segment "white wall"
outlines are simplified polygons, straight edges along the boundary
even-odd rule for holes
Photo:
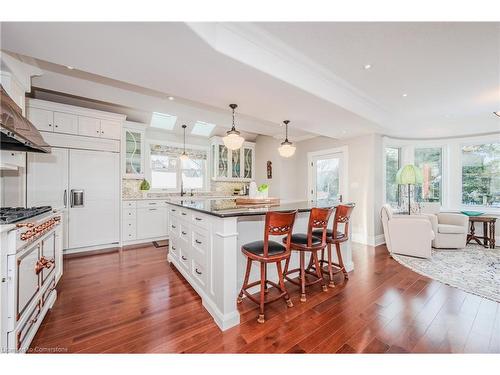
[[[380,208],[382,204],[382,137],[378,135],[368,135],[344,140],[339,140],[326,137],[318,137],[296,143],[297,150],[294,156],[287,159],[280,157],[277,149],[281,141],[265,136],[257,136],[256,147],[256,182],[270,184],[270,194],[280,197],[282,201],[297,200],[308,200],[308,153],[323,150],[344,146],[348,147],[348,190],[344,201],[350,201],[356,204],[352,219],[353,240],[360,242],[370,244],[378,243],[383,233],[379,215]],[[266,176],[266,161],[270,159],[273,163],[273,180],[268,180]]]

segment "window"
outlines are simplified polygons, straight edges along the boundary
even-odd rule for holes
[[[191,134],[201,136],[208,137],[212,132],[215,127],[215,124],[212,124],[200,121],[197,121],[193,127],[191,131]]]
[[[150,125],[152,127],[167,130],[173,130],[174,127],[178,117],[171,115],[157,112],[153,112]]]
[[[203,150],[198,150],[186,149],[189,159],[185,161],[180,160],[179,156],[183,153],[183,148],[169,146],[165,145],[150,144],[150,164],[148,170],[152,189],[161,190],[165,190],[180,191],[181,185],[186,190],[192,189],[199,190],[203,190],[208,184],[207,169],[207,151]]]
[[[419,201],[424,202],[441,202],[442,184],[442,149],[440,148],[415,148],[415,165],[422,169],[423,183],[424,184],[416,186],[416,196]]]
[[[500,207],[500,143],[487,143],[489,144],[471,145],[463,146],[461,151],[462,153],[462,203],[466,205],[489,205],[495,207]]]
[[[151,154],[151,188],[156,189],[166,189],[173,190],[177,188],[177,168],[178,158],[166,155],[155,154]]]
[[[400,150],[399,148],[387,147],[385,150],[385,163],[386,179],[385,183],[386,193],[386,202],[392,206],[396,207],[399,203],[399,187],[396,181],[396,176],[397,172],[401,166]]]
[[[181,175],[184,189],[203,189],[204,183],[205,160],[201,159],[190,159],[181,162],[182,164]]]

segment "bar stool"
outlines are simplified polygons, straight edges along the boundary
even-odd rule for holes
[[[323,250],[326,246],[327,227],[329,219],[333,211],[333,208],[312,208],[309,216],[308,229],[307,234],[300,233],[292,235],[291,242],[291,249],[299,252],[300,262],[300,267],[292,270],[288,270],[290,258],[286,260],[284,273],[285,279],[296,285],[301,286],[301,293],[300,302],[306,302],[305,287],[321,282],[323,291],[327,291],[328,289],[324,281],[320,268],[318,257],[318,251]],[[305,252],[311,252],[311,262],[316,263],[316,272],[313,273],[305,269]],[[323,234],[321,237],[313,236],[313,231],[319,227]],[[306,282],[306,273],[316,277],[317,279],[310,282]],[[289,275],[299,271],[299,281],[290,278]]]
[[[343,262],[341,251],[340,244],[347,241],[349,238],[349,222],[351,214],[354,208],[354,205],[338,205],[336,209],[334,217],[332,230],[328,229],[326,238],[327,246],[327,260],[324,259],[324,249],[322,250],[321,259],[319,262],[321,267],[326,263],[328,269],[321,268],[321,273],[328,273],[330,279],[329,286],[333,288],[335,285],[333,279],[334,274],[341,272],[343,273],[345,279],[348,280],[348,275]],[[332,244],[336,245],[336,250],[338,261],[338,263],[334,263],[332,260]],[[313,235],[319,238],[323,235],[322,231],[318,230],[313,231]],[[344,232],[340,232],[338,228],[339,224],[344,224]],[[312,258],[309,263],[309,269],[315,268]]]
[[[285,286],[282,269],[281,261],[289,258],[291,253],[290,247],[292,231],[297,211],[286,213],[270,212],[266,213],[264,236],[264,241],[256,241],[243,245],[241,249],[243,254],[247,257],[246,271],[243,285],[236,302],[241,304],[244,293],[251,301],[259,305],[260,309],[258,319],[258,323],[265,323],[264,306],[267,303],[273,302],[283,297],[286,302],[288,307],[294,307]],[[279,281],[279,285],[267,279],[267,263],[276,263],[277,270]],[[260,280],[252,283],[248,283],[252,265],[252,261],[260,262]],[[268,284],[277,288],[281,292],[278,296],[270,300],[265,301],[265,295],[268,291],[267,286]],[[258,301],[246,290],[260,284],[260,298]],[[280,236],[287,235],[284,239],[284,246],[278,242],[268,240],[270,235],[275,236]]]

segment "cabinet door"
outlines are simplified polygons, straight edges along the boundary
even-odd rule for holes
[[[27,203],[28,207],[49,205],[55,208],[62,208],[66,207],[69,199],[68,192],[68,150],[54,147],[50,154],[40,153],[27,153],[28,160],[27,171]]]
[[[70,134],[78,134],[78,116],[70,114],[59,112],[54,112],[54,131],[56,132]]]
[[[101,120],[94,118],[86,117],[82,116],[78,116],[78,135],[84,136],[95,137],[101,137],[101,123],[100,125]]]
[[[45,131],[53,131],[54,126],[53,125],[54,120],[53,111],[46,110],[32,107],[28,107],[28,118],[38,130]]]
[[[100,135],[102,138],[106,138],[111,139],[120,140],[121,136],[121,124],[120,122],[105,120],[101,120]]]
[[[228,150],[226,146],[219,144],[217,147],[218,156],[217,177],[221,178],[219,177],[225,178],[229,177],[229,161]]]
[[[143,133],[139,131],[135,131],[130,129],[125,129],[124,142],[124,175],[128,177],[133,177],[142,178],[144,171],[144,157],[143,153],[144,141]]]
[[[243,178],[252,179],[253,179],[253,165],[254,167],[253,159],[254,157],[252,148],[243,148]]]
[[[70,150],[69,159],[69,196],[72,190],[83,190],[83,205],[69,207],[69,248],[76,248],[90,246],[106,245],[119,242],[120,222],[119,212],[120,198],[120,191],[119,154],[110,152],[75,150]]]
[[[238,150],[232,150],[231,153],[231,177],[237,179],[241,178],[241,149],[236,149]]]
[[[167,236],[168,232],[167,217],[167,208],[163,207],[159,207],[155,208],[137,208],[137,239],[143,239]]]

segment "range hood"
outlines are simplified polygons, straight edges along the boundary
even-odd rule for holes
[[[1,97],[0,95],[0,128],[1,150],[9,150],[35,152],[51,153],[50,146],[44,140],[40,133],[30,121],[22,115],[22,111],[7,93],[0,84]]]

